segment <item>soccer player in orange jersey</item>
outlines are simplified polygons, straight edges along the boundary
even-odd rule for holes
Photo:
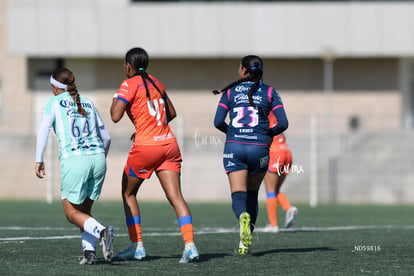
[[[185,247],[180,263],[198,260],[199,254],[194,242],[192,218],[190,211],[182,195],[180,184],[180,178],[182,157],[176,139],[167,123],[176,117],[176,111],[166,92],[163,84],[146,72],[149,61],[148,53],[143,48],[133,48],[126,53],[124,64],[124,68],[127,79],[123,81],[118,92],[114,96],[110,112],[112,120],[117,123],[126,112],[135,127],[134,145],[129,153],[122,180],[122,196],[129,235],[132,245],[124,251],[119,252],[117,256],[123,259],[136,259],[140,260],[146,257],[146,253],[143,243],[141,229],[141,219],[139,207],[136,196],[141,184],[155,172],[168,199],[176,212],[179,225],[184,239]]]
[[[275,136],[270,147],[269,156],[269,165],[264,180],[266,189],[267,205],[267,212],[270,225],[265,227],[265,231],[274,232],[278,232],[279,230],[277,220],[277,213],[278,203],[286,213],[285,223],[284,226],[287,228],[293,225],[298,211],[296,207],[291,205],[285,194],[279,191],[286,177],[289,173],[290,168],[292,164],[292,157],[291,152],[287,145],[285,136],[282,132],[282,134]],[[270,114],[269,119],[270,128],[277,123],[276,118]]]

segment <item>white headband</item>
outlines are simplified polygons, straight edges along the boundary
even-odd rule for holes
[[[67,85],[64,84],[54,79],[52,75],[50,77],[50,84],[51,84],[58,88],[63,89],[67,89]]]

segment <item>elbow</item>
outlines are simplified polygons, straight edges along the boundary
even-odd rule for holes
[[[287,128],[288,130],[289,122],[286,120],[284,124],[281,125],[283,126],[281,126],[283,130],[282,132],[286,130]]]
[[[120,116],[114,113],[111,113],[111,118],[114,123],[116,123],[120,121],[122,117],[123,116]]]
[[[224,123],[224,119],[222,119],[217,116],[214,119],[214,124],[215,128],[220,129],[221,129]]]
[[[220,121],[214,121],[214,127],[220,130],[221,130],[222,126],[222,122]]]
[[[174,113],[167,116],[167,121],[169,122],[173,120],[173,119],[177,117],[176,113]]]

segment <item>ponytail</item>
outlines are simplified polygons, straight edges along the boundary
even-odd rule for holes
[[[75,79],[74,75],[69,69],[65,68],[57,68],[53,73],[51,77],[55,82],[63,84],[63,86],[66,86],[66,91],[68,91],[72,97],[73,100],[76,104],[78,109],[77,110],[78,113],[84,116],[88,116],[86,111],[82,106],[80,100],[80,96],[78,92],[77,87],[75,83]]]
[[[148,99],[151,99],[148,87],[147,81],[148,81],[155,87],[158,92],[162,95],[161,91],[155,83],[152,78],[150,78],[146,71],[147,66],[148,68],[149,61],[149,57],[147,53],[144,49],[139,47],[136,47],[131,49],[126,53],[125,58],[125,62],[130,64],[132,68],[136,71],[135,75],[137,75],[141,76],[143,82],[146,90],[146,95]]]
[[[255,91],[258,87],[262,79],[263,75],[263,63],[260,57],[251,55],[248,55],[243,58],[241,63],[242,67],[246,68],[247,77],[242,78],[233,82],[229,84],[225,87],[220,90],[213,90],[212,93],[216,95],[224,92],[228,89],[240,83],[247,81],[254,81],[254,84],[250,88],[248,92],[248,97],[250,105],[257,109],[259,113],[263,113],[262,112],[261,108],[256,105],[253,100],[253,95]]]
[[[76,86],[75,85],[75,89],[70,90],[69,88],[68,90],[74,101],[77,105],[78,109],[77,112],[82,115],[86,117],[87,116],[87,112],[86,111],[82,106],[80,100],[80,96],[77,89],[76,90]]]
[[[141,76],[143,82],[146,90],[146,95],[149,100],[151,99],[147,82],[147,80],[154,86],[161,96],[162,96],[161,90],[158,87],[155,83],[153,79],[149,77],[149,76],[145,70],[144,68],[139,68],[136,74],[134,75],[138,75]]]

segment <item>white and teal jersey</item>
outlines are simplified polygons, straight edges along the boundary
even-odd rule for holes
[[[43,162],[43,155],[46,147],[49,133],[52,126],[56,134],[59,146],[59,159],[65,159],[71,156],[90,155],[101,153],[108,153],[110,141],[110,137],[100,116],[92,101],[84,97],[80,97],[80,101],[87,114],[86,117],[77,112],[77,105],[73,100],[69,92],[64,92],[56,96],[50,98],[43,109],[37,137],[36,158],[36,162]]]

